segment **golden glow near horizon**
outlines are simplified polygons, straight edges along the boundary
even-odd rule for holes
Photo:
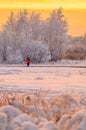
[[[62,6],[64,15],[68,22],[69,26],[69,34],[76,36],[79,35],[84,35],[82,34],[86,33],[86,0],[0,0],[0,28],[2,28],[2,26],[6,21],[9,15],[11,10],[14,10],[15,13],[17,10],[18,9],[37,9],[35,10],[40,9],[44,10],[49,9],[57,9]],[[43,16],[46,17],[48,13],[43,11]],[[41,11],[40,12],[41,14]]]
[[[0,0],[0,8],[23,8],[38,9],[54,9],[59,7],[68,8],[86,8],[86,0]]]

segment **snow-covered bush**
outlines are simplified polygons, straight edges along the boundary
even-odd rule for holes
[[[38,130],[38,129],[36,125],[28,121],[27,121],[23,123],[22,124],[22,128],[19,130]]]
[[[7,47],[7,58],[6,62],[10,64],[18,63],[16,64],[21,63],[23,62],[23,57],[19,49],[16,49],[14,52],[14,49],[10,47]]]
[[[73,116],[69,121],[66,127],[66,130],[72,130],[70,129],[74,128],[78,130],[85,130],[86,128],[86,111],[85,110],[81,110],[81,111],[76,112]]]
[[[7,126],[8,119],[7,118],[7,114],[3,112],[0,112],[0,130],[6,130]]]
[[[28,122],[35,125],[39,123],[39,121],[36,117],[29,115],[25,113],[21,113],[21,114],[17,116],[11,121],[10,126],[9,128],[12,129],[16,129],[21,127],[22,129],[22,125],[24,122]]]
[[[30,57],[32,63],[39,63],[45,60],[46,60],[46,57],[48,60],[49,56],[48,58],[49,55],[48,48],[46,45],[44,45],[42,41],[32,40],[30,40],[27,45],[27,46],[24,47],[23,50],[25,57],[28,56]]]
[[[10,121],[15,117],[22,113],[20,110],[10,105],[5,105],[7,106],[4,106],[0,108],[0,112],[3,112],[7,114],[8,118],[9,122]]]
[[[59,129],[60,130],[65,129],[66,125],[70,118],[70,116],[66,114],[64,115],[62,115],[62,116],[58,122],[57,121],[57,126]]]

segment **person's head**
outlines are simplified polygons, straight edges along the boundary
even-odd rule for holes
[[[26,58],[29,59],[29,57]]]

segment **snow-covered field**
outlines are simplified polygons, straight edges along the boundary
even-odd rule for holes
[[[40,65],[32,65],[31,63],[30,67],[26,67],[26,65],[0,65],[0,130],[86,130],[86,69],[85,64],[79,64],[75,63],[71,64],[67,64],[63,63],[65,64],[56,64],[48,65],[50,64]]]
[[[26,65],[1,65],[0,68],[0,90],[6,90],[15,91],[19,90],[22,92],[26,92],[30,90],[33,91],[40,89],[43,90],[53,90],[53,93],[60,92],[86,92],[86,68],[81,68],[86,66],[84,65],[86,64],[82,64],[74,62],[74,64],[72,61],[72,64],[66,63],[66,65],[63,61],[63,63],[53,64],[47,64],[35,65],[31,64],[30,67],[26,67]],[[64,67],[65,66],[67,67]],[[71,66],[73,67],[70,67]]]

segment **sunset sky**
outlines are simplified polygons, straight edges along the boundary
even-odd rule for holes
[[[64,10],[64,14],[67,19],[69,23],[69,33],[73,35],[83,35],[86,31],[86,0],[0,0],[0,24],[5,23],[7,17],[9,13],[10,12],[6,10],[9,9],[7,10],[16,9],[24,8],[29,9],[56,9],[60,7],[62,7]],[[77,30],[78,28],[78,32]]]
[[[86,8],[86,0],[0,0],[0,8],[31,8],[40,9],[38,8],[45,9],[54,9],[60,6],[64,7],[65,8]]]

